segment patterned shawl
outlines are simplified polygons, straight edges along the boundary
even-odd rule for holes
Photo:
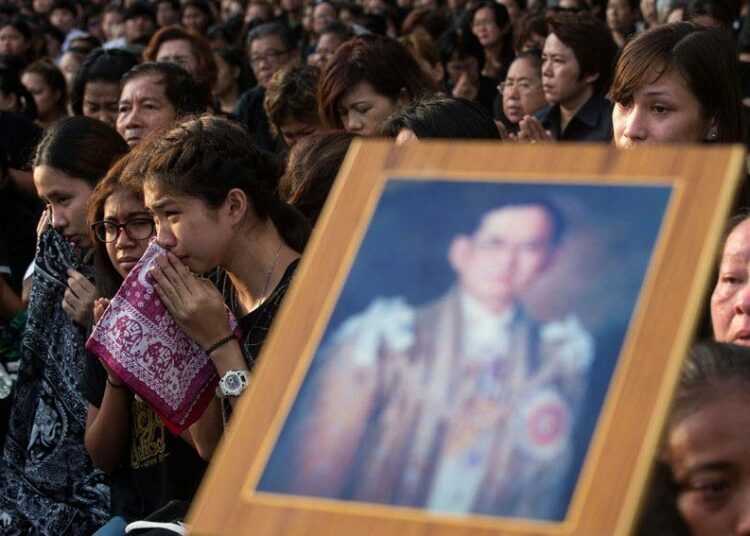
[[[86,353],[84,349],[84,333],[62,310],[61,303],[67,284],[67,268],[73,268],[92,280],[93,268],[79,259],[72,245],[54,229],[47,229],[39,239],[34,277],[13,406],[3,458],[5,463],[0,480],[0,533],[7,535],[34,534],[89,535],[109,518],[109,490],[104,473],[94,469],[83,445],[88,405],[78,388],[83,375]]]
[[[172,433],[178,434],[185,430],[201,416],[213,398],[218,381],[216,369],[204,350],[184,333],[170,314],[154,289],[154,280],[150,271],[159,255],[166,252],[153,240],[137,265],[133,268],[97,324],[85,347],[104,361],[123,382],[154,409]],[[227,310],[230,325],[240,341],[241,335],[235,317]]]

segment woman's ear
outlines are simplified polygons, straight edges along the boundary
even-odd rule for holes
[[[228,219],[232,225],[238,225],[242,222],[248,210],[249,206],[247,195],[241,188],[233,188],[228,193],[224,202],[223,208]]]

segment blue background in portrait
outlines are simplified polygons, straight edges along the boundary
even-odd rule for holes
[[[566,219],[566,230],[561,246],[561,260],[525,303],[540,321],[547,314],[550,320],[569,312],[576,314],[595,339],[596,354],[589,378],[589,386],[574,433],[576,460],[572,465],[569,490],[560,509],[559,521],[564,517],[642,286],[671,192],[671,186],[593,185],[435,181],[390,179],[378,204],[320,344],[321,349],[344,320],[365,310],[376,298],[401,296],[416,307],[442,296],[455,282],[455,275],[447,262],[447,252],[453,238],[460,234],[470,234],[478,225],[483,214],[500,205],[522,201],[546,200],[560,209]],[[308,387],[320,364],[319,351],[315,356],[258,486],[259,491],[289,494],[288,470],[292,465],[288,457],[294,432],[306,416],[303,400],[309,400]]]

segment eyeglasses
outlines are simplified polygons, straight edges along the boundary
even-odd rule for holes
[[[141,240],[146,239],[152,236],[155,229],[155,225],[153,219],[143,218],[136,218],[120,224],[104,220],[95,223],[91,226],[98,240],[104,243],[116,241],[119,237],[120,233],[123,229],[128,237],[132,240]]]
[[[526,94],[530,92],[538,86],[538,84],[534,84],[530,82],[524,81],[517,82],[504,82],[500,83],[497,87],[498,92],[502,94],[506,92],[510,92],[514,89],[518,89],[520,93]]]
[[[256,66],[265,61],[270,63],[274,63],[289,52],[289,50],[282,51],[270,51],[264,54],[249,57],[251,66]]]
[[[479,19],[481,20],[476,20],[472,22],[472,28],[487,27],[496,26],[496,22],[493,20],[483,20]]]

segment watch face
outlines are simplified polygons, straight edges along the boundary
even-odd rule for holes
[[[241,380],[238,374],[234,374],[226,378],[225,384],[228,391],[234,392],[240,389],[242,384]]]
[[[224,396],[237,396],[243,392],[247,384],[247,377],[240,371],[231,371],[226,373],[220,382],[220,386]]]

